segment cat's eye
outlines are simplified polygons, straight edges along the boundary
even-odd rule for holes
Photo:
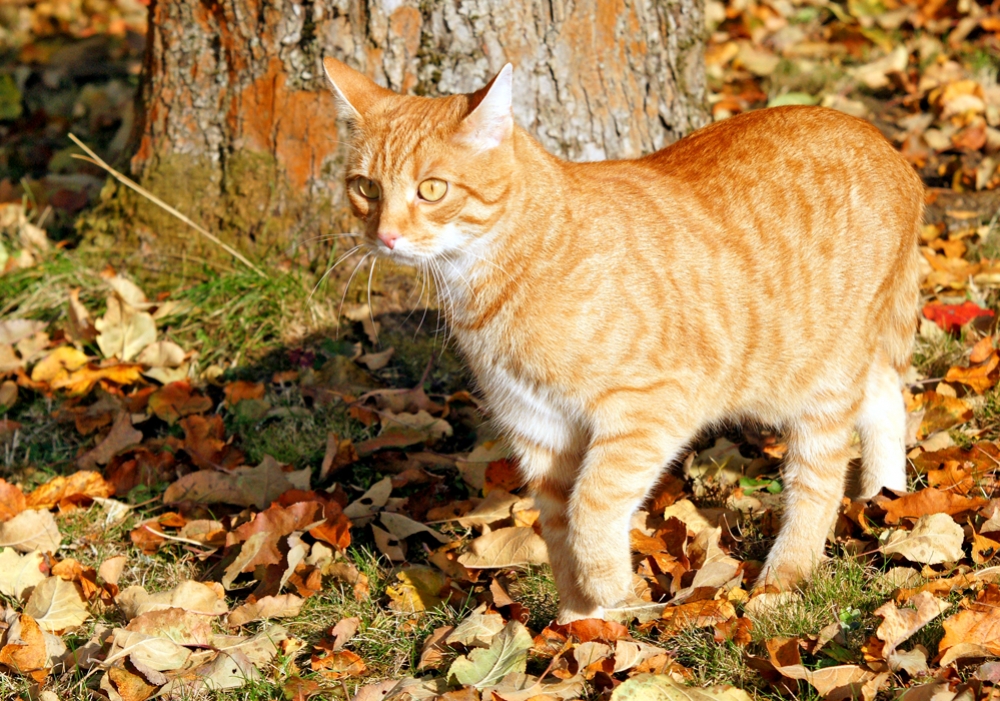
[[[367,178],[361,177],[355,180],[356,186],[359,192],[368,199],[373,200],[378,200],[381,194],[380,187],[376,182]]]
[[[440,200],[446,194],[448,187],[447,182],[434,178],[422,181],[418,188],[418,192],[421,198],[430,202],[435,202]]]

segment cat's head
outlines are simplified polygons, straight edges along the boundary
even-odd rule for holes
[[[326,58],[323,62],[341,114],[352,125],[346,173],[347,191],[354,213],[364,221],[367,243],[388,257],[407,264],[417,264],[460,249],[491,230],[505,210],[513,172],[513,122],[511,114],[511,65],[506,65],[489,84],[475,94],[436,98],[403,96],[386,89],[336,59]]]

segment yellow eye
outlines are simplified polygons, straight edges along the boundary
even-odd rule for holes
[[[378,200],[381,194],[380,187],[377,183],[367,178],[356,178],[355,182],[360,193],[369,200]]]
[[[431,202],[439,201],[446,194],[448,187],[447,182],[435,178],[431,178],[420,183],[418,190],[420,197],[425,200]]]

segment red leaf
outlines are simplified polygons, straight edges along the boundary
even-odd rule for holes
[[[991,310],[981,308],[969,300],[959,305],[949,305],[933,302],[923,307],[923,315],[928,319],[934,322],[941,328],[949,333],[958,331],[960,327],[978,317],[994,317],[995,313]]]

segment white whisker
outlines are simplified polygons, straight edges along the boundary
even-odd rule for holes
[[[337,319],[338,323],[338,339],[339,337],[339,325],[344,303],[346,298],[346,295],[354,278],[358,271],[365,262],[369,256],[374,255],[374,251],[368,251],[365,255],[357,264],[348,281],[344,289],[341,302],[338,311]]]
[[[336,267],[346,260],[349,256],[362,247],[363,244],[358,244],[352,248],[339,259],[329,268],[324,273],[311,291],[308,299],[310,302],[313,296],[326,279],[333,271]]]
[[[372,333],[374,337],[374,342],[377,347],[379,344],[378,337],[373,312],[371,297],[371,287],[375,266],[378,261],[378,255],[373,258],[369,275],[367,287],[367,293],[370,318],[372,325]]]

